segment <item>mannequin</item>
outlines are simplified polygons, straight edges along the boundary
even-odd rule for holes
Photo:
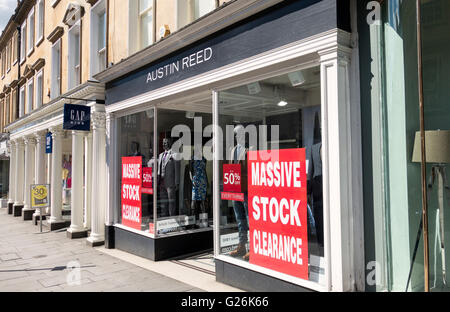
[[[195,216],[197,221],[199,218],[199,213],[205,213],[205,205],[208,182],[207,174],[206,169],[206,165],[207,161],[202,154],[202,145],[198,145],[194,148],[194,152],[191,160],[190,161],[190,175],[192,183],[192,190],[191,215]]]
[[[171,149],[171,141],[167,138],[163,138],[163,146],[164,152],[159,155],[158,162],[158,172],[159,188],[160,200],[163,201],[161,215],[163,217],[177,215],[176,202],[176,192],[178,191],[180,182],[180,161],[175,159],[175,153]]]
[[[244,194],[244,202],[237,201],[233,201],[233,209],[238,226],[239,236],[239,244],[237,248],[229,254],[230,256],[237,257],[241,257],[245,260],[249,260],[249,253],[246,249],[246,245],[248,241],[248,235],[247,233],[249,229],[248,220],[248,210],[247,199],[248,201],[247,184],[248,177],[247,172],[247,161],[246,157],[248,151],[245,147],[245,133],[243,125],[239,125],[234,128],[234,132],[237,142],[236,146],[232,148],[230,156],[230,164],[241,164],[241,190]]]

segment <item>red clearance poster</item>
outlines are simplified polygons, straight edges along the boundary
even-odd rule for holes
[[[307,229],[307,183],[306,172],[305,149],[290,149],[288,150],[279,150],[279,155],[268,160],[260,155],[259,151],[249,151],[248,156],[248,169],[249,175],[248,186],[249,227],[250,231],[250,263],[303,279],[308,280],[308,252]],[[275,151],[270,151],[272,156]]]
[[[142,156],[138,157],[122,157],[122,196],[121,194],[122,202],[122,224],[136,229],[141,230],[142,214],[141,187],[142,189]]]
[[[221,199],[223,200],[244,201],[244,195],[241,191],[241,164],[223,164],[223,191],[221,194]]]
[[[152,177],[152,167],[144,167],[143,170],[142,192],[143,193],[149,194],[153,194]]]

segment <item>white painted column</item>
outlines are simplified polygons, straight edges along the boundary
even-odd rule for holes
[[[25,140],[25,173],[23,189],[24,187],[24,207],[22,211],[23,216],[25,220],[31,220],[32,214],[30,211],[34,212],[31,206],[31,193],[30,189],[31,185],[35,183],[35,155],[36,141],[34,137],[26,137]]]
[[[106,199],[106,119],[106,113],[102,112],[93,112],[91,118],[93,133],[92,182],[92,199],[91,203],[92,213],[92,224],[90,237],[87,240],[90,245],[95,246],[105,243],[104,242]]]
[[[84,138],[85,150],[85,178],[84,187],[85,185],[84,196],[84,226],[87,230],[91,228],[91,212],[92,190],[92,133],[88,133]]]
[[[352,166],[352,163],[358,163],[356,157],[352,152],[352,144],[355,140],[351,131],[352,122],[359,122],[351,118],[349,78],[349,66],[351,49],[343,46],[319,52],[321,63],[321,81],[323,140],[323,181],[325,252],[325,256],[329,261],[327,265],[328,282],[332,291],[342,292],[355,290],[356,282],[355,278],[356,272],[354,254],[355,247],[360,248],[355,245],[355,231],[353,223],[354,217],[354,205],[353,198],[359,196],[358,193],[362,192],[361,186],[355,186],[354,176],[358,176],[358,168]]]
[[[15,177],[15,191],[14,214],[16,216],[20,216],[16,211],[23,209],[24,189],[24,168],[25,164],[24,155],[24,142],[22,138],[16,139],[16,150]]]
[[[51,188],[51,186],[52,164],[52,154],[50,153],[48,154],[46,154],[46,164],[47,168],[46,173],[46,183],[50,185]],[[50,207],[46,209],[46,214],[49,215],[50,213],[50,209],[51,209]]]
[[[64,222],[62,218],[62,142],[64,131],[58,128],[53,128],[49,130],[52,132],[53,146],[52,158],[51,193],[51,216],[49,221],[51,230],[59,229],[63,227]]]
[[[46,156],[45,153],[46,137],[44,133],[37,133],[35,134],[36,140],[36,153],[35,160],[36,158],[35,167],[35,174],[36,184],[45,184],[46,182],[46,167],[45,160]]]
[[[10,143],[10,161],[9,182],[9,195],[8,206],[13,205],[15,200],[15,186],[16,166],[15,166],[17,154],[16,153],[16,142],[11,140]]]
[[[84,133],[80,131],[72,131],[72,175],[71,198],[71,225],[68,231],[68,238],[76,238],[85,237],[87,233],[83,224],[83,141]]]

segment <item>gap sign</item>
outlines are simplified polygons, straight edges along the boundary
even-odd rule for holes
[[[90,131],[90,121],[91,111],[90,107],[82,105],[64,104],[64,115],[63,130],[67,130]]]

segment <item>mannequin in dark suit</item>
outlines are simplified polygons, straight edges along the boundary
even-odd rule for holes
[[[162,207],[161,216],[164,217],[177,215],[176,202],[176,192],[178,191],[180,182],[180,161],[176,160],[175,153],[171,149],[171,143],[170,139],[166,138],[163,141],[164,152],[159,155],[158,162],[158,171],[159,189],[160,199],[162,203]]]
[[[231,164],[241,164],[241,190],[244,194],[244,202],[237,201],[233,201],[233,209],[238,226],[239,236],[239,244],[237,248],[229,254],[233,257],[243,257],[244,260],[249,260],[249,253],[246,249],[246,244],[248,241],[248,237],[247,233],[249,229],[248,221],[247,188],[247,155],[248,149],[245,148],[245,128],[241,125],[235,126],[234,132],[237,142],[236,146],[231,150],[230,161]]]

